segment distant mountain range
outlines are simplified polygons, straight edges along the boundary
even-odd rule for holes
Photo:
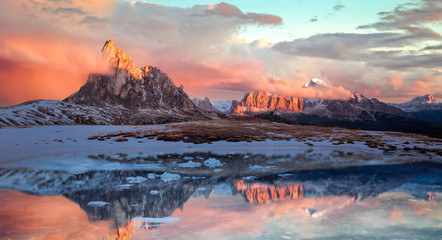
[[[356,92],[352,98],[345,100],[306,99],[290,96],[285,96],[264,92],[247,92],[241,101],[221,101],[211,102],[206,96],[205,100],[197,98],[191,99],[184,91],[183,86],[176,87],[168,75],[157,68],[150,66],[140,67],[126,54],[122,50],[118,49],[112,40],[107,40],[102,49],[103,57],[112,65],[111,73],[107,74],[90,73],[86,82],[78,91],[62,101],[48,100],[31,101],[11,107],[0,108],[0,125],[70,124],[152,124],[196,120],[206,120],[222,117],[251,116],[297,124],[310,124],[328,126],[336,126],[377,130],[386,130],[415,132],[442,136],[442,105],[430,95],[416,98],[409,102],[400,104],[387,104],[375,99],[369,99]],[[314,78],[302,87],[328,87],[324,81]]]
[[[399,108],[408,113],[414,117],[425,121],[432,122],[437,124],[442,125],[442,103],[438,102],[436,98],[431,95],[426,95],[422,96],[415,97],[415,98],[408,102],[397,104],[389,103],[389,105]]]

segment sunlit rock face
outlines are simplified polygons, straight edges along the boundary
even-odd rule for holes
[[[235,104],[232,104],[232,112],[237,114],[242,115],[249,113],[253,113],[271,111],[276,110],[295,111],[295,112],[303,110],[303,99],[294,97],[286,97],[273,94],[266,92],[251,92],[246,94],[240,102],[235,102]]]
[[[303,197],[303,184],[298,184],[276,185],[261,183],[246,183],[242,180],[235,183],[234,186],[235,190],[241,194],[246,198],[249,203],[263,204],[268,203],[271,201],[276,201],[284,199],[292,199],[299,198]]]
[[[182,86],[177,88],[167,74],[155,67],[147,66],[141,68],[136,65],[131,58],[121,50],[117,48],[112,40],[107,40],[102,50],[103,56],[113,67],[113,73],[109,74],[97,74],[93,73],[89,74],[87,81],[78,92],[65,99],[65,101],[81,104],[94,105],[98,106],[107,105],[122,105],[127,108],[134,110],[145,109],[171,109],[180,110],[188,112],[196,109],[195,105],[184,91]]]
[[[102,49],[102,53],[105,60],[113,65],[114,67],[124,69],[129,73],[136,79],[141,79],[144,75],[140,67],[135,64],[131,57],[130,57],[121,50],[117,48],[113,40],[107,40],[105,44]]]

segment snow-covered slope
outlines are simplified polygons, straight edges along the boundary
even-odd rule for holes
[[[145,109],[135,112],[120,105],[112,106],[113,105],[91,106],[55,100],[36,100],[13,106],[0,108],[0,125],[34,125],[75,124],[96,124],[103,125],[114,124],[118,125],[125,124],[150,124],[171,122],[186,121],[199,118],[178,111],[161,109]]]
[[[435,110],[442,110],[442,103],[438,102],[436,98],[435,98],[431,95],[423,95],[425,96],[420,96],[416,97],[410,101],[408,102],[401,103],[399,104],[389,103],[389,105],[397,107],[401,109],[406,112],[430,111]]]
[[[212,103],[217,110],[224,113],[230,110],[232,103],[232,101],[230,100],[220,100],[218,101],[213,101]]]
[[[196,97],[192,99],[192,100],[197,107],[203,110],[211,112],[215,112],[217,111],[216,109],[208,97],[204,97],[206,98],[203,100],[199,98]]]
[[[206,111],[215,112],[225,113],[230,110],[232,103],[232,101],[225,100],[215,101],[211,102],[209,98],[207,97],[206,96],[204,100],[197,97],[196,97],[192,99],[192,100],[197,107]]]

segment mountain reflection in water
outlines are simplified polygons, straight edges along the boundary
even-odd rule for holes
[[[0,199],[3,203],[0,208],[0,231],[5,238],[79,238],[92,239],[106,235],[107,239],[181,238],[200,238],[196,233],[204,233],[207,238],[254,238],[268,234],[278,238],[311,238],[320,236],[310,231],[321,231],[315,219],[322,218],[323,223],[348,221],[338,225],[325,225],[323,229],[335,234],[333,238],[352,238],[341,226],[359,229],[356,234],[382,234],[376,231],[376,219],[386,217],[395,223],[390,230],[394,232],[404,228],[410,230],[410,219],[419,219],[419,224],[426,224],[410,234],[419,234],[424,239],[442,235],[442,209],[440,195],[442,191],[442,165],[421,163],[417,164],[366,167],[346,169],[286,173],[255,178],[246,176],[232,177],[182,175],[172,180],[161,179],[162,172],[134,171],[90,171],[79,175],[61,171],[18,169],[0,169],[0,181],[9,188],[24,191],[38,196],[29,195],[10,190],[0,190]],[[294,219],[302,219],[304,228],[300,229],[290,225]],[[273,228],[268,228],[279,221],[278,225]],[[52,221],[62,218],[66,221]],[[361,215],[353,213],[361,210]],[[262,219],[255,222],[250,219]],[[282,226],[288,227],[283,232]]]

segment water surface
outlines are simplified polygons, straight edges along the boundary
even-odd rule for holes
[[[0,231],[3,239],[194,239],[438,239],[442,234],[442,166],[438,164],[420,163],[414,164],[379,166],[300,172],[296,171],[273,174],[264,173],[257,176],[246,175],[228,176],[204,175],[195,170],[195,174],[140,170],[92,170],[80,173],[72,173],[60,170],[13,168],[0,168],[0,179],[3,187],[0,191]]]

